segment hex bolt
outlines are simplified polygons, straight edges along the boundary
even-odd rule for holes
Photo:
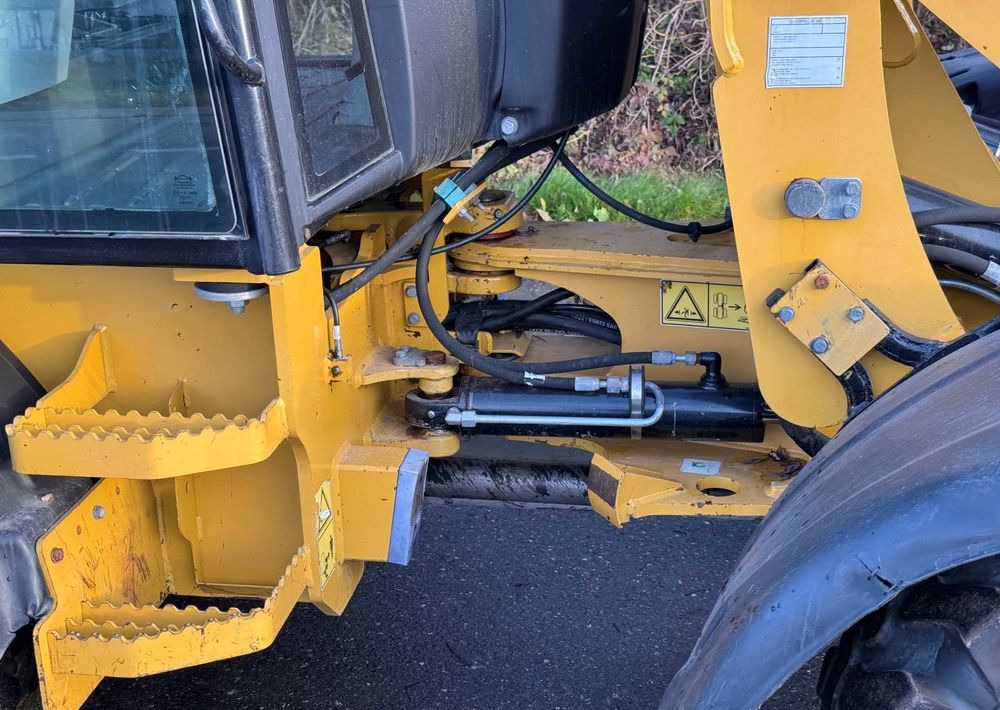
[[[105,508],[100,505],[94,505],[92,511],[92,515],[96,520],[100,520],[104,518],[106,514]]]
[[[245,312],[248,301],[244,300],[235,300],[227,302],[231,312],[235,315],[239,315]]]
[[[858,205],[851,203],[853,204],[848,204],[843,207],[842,214],[845,219],[853,219],[860,215],[860,209]]]
[[[342,368],[338,366],[333,366],[331,369],[331,375],[334,377],[339,377],[343,372]]]
[[[432,350],[434,351],[427,351],[424,356],[425,364],[429,366],[438,366],[445,365],[447,360],[446,354],[442,351]]]
[[[822,336],[814,339],[810,344],[811,351],[817,355],[826,353],[830,348],[830,343],[828,339]]]
[[[848,312],[848,317],[850,321],[854,323],[858,323],[862,321],[865,317],[865,312],[863,308],[859,307],[852,307]]]
[[[787,323],[793,320],[795,316],[795,309],[789,306],[785,306],[780,309],[778,313],[778,317],[781,322]]]
[[[411,298],[417,298],[417,290],[415,285],[410,284],[405,287],[405,293],[406,297]]]
[[[824,274],[819,274],[821,275],[816,276],[813,283],[816,289],[826,289],[830,285],[830,281],[828,276]]]
[[[414,312],[410,312],[407,317],[407,322],[412,325],[416,325],[420,323],[422,317],[418,313]]]
[[[53,547],[50,552],[50,558],[54,563],[58,563],[64,559],[64,549],[57,547]]]
[[[844,189],[847,195],[853,197],[858,195],[861,191],[861,186],[859,182],[855,181],[848,181],[845,185]]]
[[[500,129],[502,134],[506,136],[512,135],[518,131],[519,127],[519,122],[514,116],[505,116],[500,123]]]

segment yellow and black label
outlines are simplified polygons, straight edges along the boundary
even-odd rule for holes
[[[332,505],[331,485],[330,481],[325,481],[320,488],[315,497],[317,508],[316,533],[320,581],[320,588],[324,588],[332,576],[335,564],[335,544]]]
[[[749,330],[749,322],[745,299],[742,287],[737,285],[721,285],[717,284],[673,281],[661,281],[661,321],[663,325],[672,325],[737,330]]]

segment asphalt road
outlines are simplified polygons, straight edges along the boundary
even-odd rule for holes
[[[515,505],[470,505],[435,501],[427,507],[414,561],[408,568],[371,564],[344,616],[332,619],[305,605],[297,609],[273,648],[252,656],[138,681],[104,681],[84,710],[140,709],[149,710],[274,710],[310,708],[357,710],[543,710],[590,708],[655,709],[668,680],[685,659],[725,577],[755,525],[756,521],[698,518],[646,519],[615,530],[589,510],[528,508]],[[764,710],[814,710],[815,663],[794,677]]]

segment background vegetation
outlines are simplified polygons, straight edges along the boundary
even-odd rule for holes
[[[650,0],[645,47],[637,82],[626,100],[614,111],[590,122],[572,138],[569,151],[581,168],[615,196],[654,216],[684,218],[721,216],[726,201],[718,134],[711,98],[711,85],[716,76],[702,0]],[[532,205],[541,219],[607,220],[617,218],[560,170],[552,177]],[[951,51],[963,45],[950,31],[918,4],[918,12],[938,51]],[[522,191],[538,173],[547,156],[539,156],[536,161],[506,175],[506,185]]]

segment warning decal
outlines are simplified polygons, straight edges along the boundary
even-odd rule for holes
[[[705,316],[692,295],[689,287],[685,285],[674,300],[672,305],[665,310],[666,320],[691,322],[693,324],[705,324],[706,320]]]
[[[331,485],[329,481],[325,481],[320,488],[315,497],[317,505],[317,544],[320,580],[321,588],[325,587],[332,575],[335,563],[334,532],[333,517],[331,503]]]
[[[662,302],[661,307],[661,324],[736,330],[749,330],[749,321],[742,286],[672,281],[661,281]]]

